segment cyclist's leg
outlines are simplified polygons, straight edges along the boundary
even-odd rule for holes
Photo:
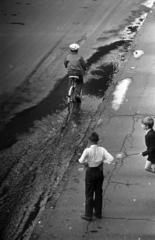
[[[79,96],[81,96],[81,92],[83,87],[83,77],[81,76],[79,76],[79,79],[76,83],[76,91]]]
[[[71,79],[68,75],[69,81],[69,89],[71,87],[72,83],[72,77]]]
[[[69,83],[68,81],[68,91],[70,89],[72,82],[72,80],[69,76],[68,74]]]
[[[69,99],[71,95],[71,91],[72,81],[73,81],[72,78],[69,77],[69,74],[68,76],[69,81],[68,86],[68,95]]]

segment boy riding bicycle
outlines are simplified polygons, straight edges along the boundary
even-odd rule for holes
[[[86,63],[82,56],[81,57],[78,53],[78,49],[81,47],[78,44],[74,43],[69,46],[70,52],[66,57],[64,61],[64,64],[67,69],[68,76],[74,76],[78,77],[77,81],[76,82],[76,90],[79,97],[80,99],[80,95],[83,85],[83,72],[86,71]],[[71,85],[71,80],[69,80],[69,88]]]

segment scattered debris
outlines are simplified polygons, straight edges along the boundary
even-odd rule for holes
[[[140,4],[143,5],[149,8],[153,8],[152,7],[155,1],[153,0],[148,0],[145,2]]]
[[[137,50],[133,52],[134,59],[135,58],[140,58],[144,53],[145,52],[141,50]]]
[[[127,40],[132,40],[138,31],[139,31],[147,16],[147,13],[143,13],[140,17],[136,18],[134,22],[133,22],[128,26],[121,32],[120,31],[120,36],[123,36],[120,38]]]
[[[97,123],[97,126],[101,125],[103,121],[102,119],[99,119]]]

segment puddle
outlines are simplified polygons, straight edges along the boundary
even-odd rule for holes
[[[41,103],[36,106],[17,114],[6,126],[1,132],[0,150],[10,147],[17,141],[17,136],[22,134],[28,132],[28,130],[34,126],[34,121],[39,120],[45,117],[54,113],[58,113],[66,108],[66,99],[68,87],[68,78],[64,77],[61,82],[59,86],[45,99]],[[117,60],[114,60],[110,59],[110,62],[106,57],[111,54],[112,51],[118,50],[117,55],[119,51],[126,52],[130,42],[128,41],[119,41],[103,47],[98,48],[96,52],[88,59],[87,64],[88,62],[89,71],[87,75],[86,83],[84,84],[83,93],[86,102],[89,102],[89,100],[92,100],[92,105],[94,105],[96,99],[96,103],[103,98],[105,92],[107,88],[115,73],[117,72],[119,63],[115,61],[122,61],[116,56]],[[121,50],[118,49],[121,48]]]
[[[103,66],[98,70],[93,71],[92,74],[96,75],[96,77],[90,79],[89,82],[86,83],[84,87],[84,93],[87,95],[92,95],[98,98],[102,98],[103,97],[105,92],[107,89],[107,85],[111,79],[115,72],[117,68],[112,64],[110,64],[106,66]]]

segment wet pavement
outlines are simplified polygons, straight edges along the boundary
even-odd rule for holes
[[[71,161],[69,157],[75,153],[77,148],[77,144],[81,141],[90,124],[99,105],[104,100],[104,95],[118,69],[121,64],[123,55],[126,53],[129,46],[129,42],[121,41],[109,46],[99,48],[95,54],[88,60],[89,68],[84,87],[81,110],[77,116],[73,117],[69,123],[66,123],[67,111],[65,102],[67,90],[67,78],[64,78],[61,84],[44,100],[37,106],[17,114],[7,126],[2,133],[3,138],[3,148],[13,144],[12,148],[8,148],[2,151],[0,156],[1,160],[1,166],[3,166],[3,171],[0,176],[1,184],[1,219],[4,223],[0,224],[6,239],[21,239],[25,235],[27,230],[35,219],[42,211],[42,205],[45,206],[51,196],[54,189]],[[116,56],[113,62],[106,62],[109,55]]]
[[[66,106],[67,78],[62,79],[61,83],[57,87],[50,95],[39,104],[18,114],[12,119],[1,133],[1,145],[3,150],[0,154],[0,168],[3,169],[0,176],[1,187],[0,192],[1,230],[2,236],[5,240],[22,240],[32,229],[44,210],[47,203],[50,203],[55,188],[74,159],[75,154],[79,154],[87,142],[84,139],[85,134],[96,124],[98,107],[102,102],[108,98],[107,93],[110,86],[115,83],[113,79],[122,66],[125,55],[129,50],[132,43],[131,39],[126,40],[120,40],[106,46],[97,48],[95,53],[88,59],[89,70],[85,80],[81,110],[78,115],[66,124],[67,111]],[[134,33],[135,29],[131,29]]]
[[[110,87],[107,93],[107,98],[101,103],[93,121],[82,142],[87,143],[88,134],[93,130],[97,131],[100,136],[100,140],[99,145],[104,147],[115,157],[118,151],[126,153],[123,159],[115,159],[113,164],[104,166],[104,172],[105,178],[103,186],[103,207],[102,211],[103,217],[102,219],[93,218],[92,222],[85,221],[79,216],[84,213],[85,199],[85,186],[84,182],[85,176],[85,171],[81,171],[82,166],[78,162],[79,156],[85,146],[83,145],[80,150],[74,157],[72,163],[57,187],[51,199],[47,204],[43,214],[39,217],[35,228],[32,234],[27,237],[27,239],[36,240],[46,240],[57,239],[78,240],[85,239],[93,240],[97,239],[116,240],[155,240],[155,234],[154,194],[155,189],[154,174],[145,171],[144,167],[146,159],[139,155],[133,155],[133,153],[141,152],[145,150],[145,134],[141,127],[141,119],[148,114],[155,118],[154,111],[154,101],[151,100],[155,98],[154,86],[155,56],[151,54],[155,49],[155,35],[151,34],[155,26],[155,9],[149,16],[141,31],[136,38],[134,43],[125,60],[123,69],[115,76],[119,83],[125,79],[133,79],[122,101],[117,109],[113,108],[113,94],[117,89],[118,85]],[[145,51],[140,58],[135,58],[134,53],[137,49]]]
[[[114,76],[118,70],[119,66],[123,60],[123,56],[127,51],[132,41],[118,41],[108,46],[100,47],[96,52],[91,58],[87,60],[89,70],[86,77],[86,82],[84,86],[83,93],[84,96],[89,96],[91,101],[91,97],[93,97],[93,102],[95,98],[98,103],[98,99],[102,99],[107,88]],[[2,150],[13,145],[21,134],[28,132],[29,128],[32,128],[34,124],[34,121],[39,121],[44,118],[49,114],[50,115],[57,112],[63,111],[66,107],[66,99],[68,87],[68,78],[64,77],[61,82],[55,90],[45,99],[41,103],[36,106],[23,111],[23,112],[17,114],[5,127],[0,133],[1,135],[0,146],[0,150]],[[113,61],[107,63],[106,60],[107,55],[112,55],[111,51],[114,51],[114,55],[115,57]],[[119,57],[116,61],[116,59],[119,54]]]

